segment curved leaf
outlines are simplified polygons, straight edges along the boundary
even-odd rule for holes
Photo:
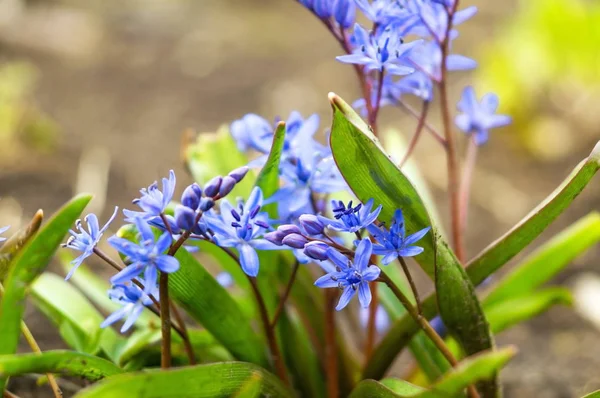
[[[272,374],[253,364],[237,362],[230,362],[181,368],[170,370],[152,370],[142,373],[131,373],[112,377],[85,389],[76,395],[77,398],[109,398],[122,396],[133,397],[156,398],[172,397],[183,398],[228,398],[247,390],[248,382],[253,385],[260,379],[260,396],[267,396],[287,398],[292,398],[293,394]]]
[[[124,339],[116,335],[115,331],[109,328],[103,329],[99,326],[105,318],[96,310],[82,293],[61,277],[51,273],[44,273],[31,285],[31,294],[35,304],[58,328],[66,343],[78,351],[90,354],[96,354],[101,347],[111,359],[116,359],[117,346],[125,341]]]
[[[535,209],[516,226],[491,245],[486,250],[467,265],[466,272],[474,285],[478,285],[497,270],[534,239],[561,213],[566,209],[591,180],[600,167],[600,142],[588,158],[581,162],[556,190],[551,194]],[[392,363],[399,352],[404,348],[419,329],[415,322],[408,316],[404,316],[393,325],[377,347],[366,366],[363,374],[363,378],[381,378]],[[435,294],[431,294],[423,302],[423,308],[424,316],[431,320],[437,313]],[[507,251],[503,252],[504,244]]]
[[[495,304],[508,299],[523,295],[538,287],[552,278],[578,256],[600,241],[600,213],[594,212],[582,218],[555,236],[549,241],[541,246],[524,260],[512,271],[495,284],[490,293],[483,301],[484,307]]]
[[[46,268],[56,250],[64,239],[69,229],[75,222],[91,199],[91,195],[79,195],[63,206],[18,253],[11,263],[9,271],[5,281],[5,293],[0,304],[0,349],[0,354],[13,354],[17,348],[20,331],[21,320],[25,309],[25,299],[27,291],[30,285]],[[0,392],[4,389],[5,380],[0,380]]]
[[[279,122],[276,127],[270,152],[267,161],[257,177],[256,186],[260,187],[265,198],[271,197],[279,188],[279,167],[285,141],[286,126],[285,122]],[[271,218],[276,219],[277,217],[277,203],[271,203],[263,206],[263,210],[268,212]]]
[[[96,381],[106,377],[122,373],[121,369],[112,363],[104,359],[91,355],[72,351],[60,350],[54,351],[45,351],[40,354],[36,353],[9,355],[4,355],[0,356],[0,377],[16,376],[31,373],[51,373],[63,376],[75,376],[84,378],[91,381]]]
[[[264,341],[251,328],[251,321],[242,312],[231,296],[197,260],[187,250],[179,250],[175,256],[180,261],[180,269],[169,276],[169,288],[171,297],[185,309],[193,318],[204,326],[235,358],[265,366],[268,365]]]

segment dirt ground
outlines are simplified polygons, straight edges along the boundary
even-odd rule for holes
[[[180,183],[190,182],[181,165],[179,148],[181,132],[188,127],[208,132],[249,112],[285,117],[291,110],[321,113],[324,127],[330,120],[326,92],[334,91],[350,101],[358,95],[351,68],[334,62],[339,50],[320,24],[291,0],[126,1],[121,4],[97,0],[86,2],[84,7],[75,1],[31,1],[26,8],[15,11],[13,21],[0,26],[0,56],[2,61],[27,60],[38,68],[40,75],[33,102],[61,126],[57,147],[52,153],[22,151],[0,161],[0,198],[14,198],[22,207],[23,219],[41,206],[50,214],[82,186],[76,183],[84,159],[110,165],[109,182],[104,195],[104,184],[91,185],[100,191],[97,207],[106,217],[113,205],[126,206],[141,187],[175,167]],[[501,375],[507,397],[569,398],[600,388],[600,332],[569,308],[556,307],[543,315],[498,336],[498,344],[516,344],[520,352]],[[582,143],[570,155],[551,162],[534,158],[520,147],[509,128],[485,148],[475,180],[474,206],[470,217],[469,250],[472,256],[517,221],[550,192],[593,147],[594,137],[581,137]],[[475,57],[480,44],[494,35],[496,25],[511,14],[511,5],[495,6],[480,0],[481,14],[461,29],[463,41],[457,42],[457,51]],[[417,162],[430,182],[442,213],[446,212],[444,197],[444,160],[434,141],[426,140],[416,153]],[[597,180],[537,242],[545,239],[599,206],[600,192]],[[554,282],[570,286],[583,271],[598,272],[599,247],[579,259]],[[43,348],[60,348],[54,329],[32,309],[26,316]],[[393,110],[385,110],[383,125],[398,128],[408,135],[415,122]],[[12,390],[23,397],[48,397],[47,389],[32,390],[32,380],[16,380]],[[456,76],[455,97],[469,76]],[[7,3],[24,5],[19,0]]]

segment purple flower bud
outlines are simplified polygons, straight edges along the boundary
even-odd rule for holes
[[[355,20],[356,9],[355,5],[354,0],[335,0],[333,7],[334,17],[336,21],[342,29],[347,29],[353,25]]]
[[[219,195],[220,197],[224,197],[232,191],[236,184],[236,180],[232,177],[228,175],[228,176],[223,177],[221,185],[219,189]]]
[[[202,189],[197,183],[193,183],[193,184],[187,187],[184,191],[181,198],[181,204],[193,210],[197,210],[200,202],[200,198],[202,197]]]
[[[304,5],[307,8],[311,10],[312,10],[313,6],[314,0],[300,0],[300,3]]]
[[[279,231],[274,231],[272,232],[267,233],[264,235],[264,239],[278,246],[282,246],[283,244],[282,239],[286,236],[283,232]]]
[[[223,179],[221,176],[217,176],[210,180],[204,187],[204,192],[207,197],[215,197],[218,193]]]
[[[175,220],[178,227],[182,229],[187,230],[191,229],[194,225],[195,221],[195,211],[185,206],[177,205],[174,212],[175,216]]]
[[[328,260],[327,250],[329,246],[325,243],[316,241],[308,242],[304,247],[304,254],[311,258],[318,260]]]
[[[336,0],[313,0],[313,9],[315,13],[322,19],[326,19],[330,18],[333,14],[334,2]]]
[[[308,241],[303,235],[295,233],[293,233],[284,237],[282,241],[283,244],[289,246],[293,248],[300,249],[304,248]]]
[[[239,183],[246,175],[250,169],[246,166],[244,166],[231,171],[228,175],[231,177],[237,182]]]
[[[277,232],[278,231],[284,234],[284,236],[294,233],[295,234],[302,234],[302,233],[298,226],[291,224],[285,224],[287,225],[282,225],[277,228]]]
[[[319,220],[317,216],[310,214],[304,214],[299,217],[300,223],[309,235],[318,235],[323,234],[324,228],[324,224]]]
[[[202,198],[200,202],[199,209],[204,212],[205,212],[211,209],[215,204],[214,200],[211,198]]]

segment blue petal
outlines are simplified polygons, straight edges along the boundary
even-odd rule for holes
[[[130,281],[141,273],[145,266],[144,264],[139,263],[135,263],[126,267],[121,271],[112,277],[110,280],[112,284],[122,284]]]
[[[133,304],[128,304],[123,307],[119,309],[111,314],[101,323],[100,327],[103,328],[109,326],[118,321],[124,317],[131,311]]]
[[[144,219],[138,218],[134,221],[134,222],[141,236],[141,242],[154,242],[154,234],[150,226]]]
[[[119,208],[116,206],[114,211],[112,215],[99,232],[100,234],[104,233],[109,226],[116,217]]]
[[[369,281],[373,281],[377,279],[381,273],[381,269],[376,266],[372,265],[367,268],[367,270],[362,273],[363,280]]]
[[[121,333],[124,333],[128,331],[137,319],[138,319],[144,308],[141,304],[137,304],[132,310],[127,319],[120,330]]]
[[[239,252],[240,256],[240,261],[243,271],[248,275],[252,277],[256,277],[258,273],[259,269],[259,259],[257,254],[254,248],[248,244],[240,244],[237,248]]]
[[[343,270],[347,270],[349,267],[350,260],[346,257],[333,248],[330,247],[327,251],[327,254],[330,260],[338,267]]]
[[[314,285],[320,288],[331,288],[338,287],[340,283],[340,278],[344,276],[344,274],[342,273],[336,272],[332,272],[332,273],[325,275],[321,277],[315,281]]]
[[[146,267],[145,271],[144,272],[144,277],[143,281],[144,285],[144,291],[147,293],[152,292],[152,290],[156,287],[157,283],[158,277],[157,269],[154,267]]]
[[[85,220],[88,226],[90,237],[91,235],[92,239],[97,239],[98,236],[100,231],[99,228],[99,224],[98,219],[96,215],[92,213],[89,213],[85,218]]]
[[[336,310],[339,311],[346,307],[347,305],[355,294],[356,290],[350,285],[350,286],[345,287],[343,292],[336,307]]]
[[[372,298],[369,285],[367,281],[362,281],[359,285],[358,289],[358,293],[359,301],[363,308],[364,308],[368,307],[370,303]]]
[[[178,270],[180,266],[179,261],[175,258],[171,256],[167,255],[162,255],[157,257],[156,261],[156,265],[158,269],[162,272],[168,273],[172,273]]]
[[[387,265],[393,261],[399,256],[398,252],[394,250],[388,254],[381,260],[382,264]]]
[[[413,245],[415,243],[425,236],[429,231],[432,227],[427,227],[407,237],[406,238],[403,242],[404,245],[407,246]]]
[[[354,261],[354,267],[361,273],[366,270],[369,265],[370,257],[372,253],[372,244],[369,238],[363,238],[360,242],[356,250]]]
[[[167,251],[169,249],[173,239],[171,235],[167,232],[164,232],[158,239],[155,245],[155,253],[163,253]]]
[[[402,248],[398,250],[398,254],[403,257],[410,257],[415,256],[421,254],[424,250],[423,248],[416,246],[412,246],[408,247]]]

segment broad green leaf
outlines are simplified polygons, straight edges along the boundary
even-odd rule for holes
[[[549,280],[580,255],[600,241],[600,213],[594,212],[582,218],[541,246],[524,260],[518,266],[495,285],[490,293],[483,301],[484,307],[490,305],[525,294],[538,287]]]
[[[229,398],[244,390],[247,382],[260,378],[260,396],[266,396],[286,398],[293,398],[293,393],[283,385],[276,376],[253,364],[238,362],[229,362],[165,370],[151,370],[141,373],[132,373],[111,377],[83,390],[75,396],[79,398],[110,398],[124,396],[130,397],[159,398],[169,397],[186,398]]]
[[[455,258],[448,256],[439,256],[436,263],[435,286],[439,311],[442,319],[449,332],[460,344],[468,357],[482,351],[494,348],[494,342],[490,327],[476,294],[475,289],[465,271]],[[497,380],[495,377],[478,384],[477,388],[483,397],[495,397],[499,389]],[[447,251],[445,242],[437,242],[438,252]]]
[[[279,122],[274,133],[273,141],[268,158],[256,181],[256,186],[260,187],[265,198],[271,197],[279,188],[279,167],[285,141],[286,127],[285,122]],[[277,203],[271,203],[264,206],[263,210],[268,212],[271,218],[276,219],[277,217]]]
[[[265,344],[259,335],[255,333],[251,327],[251,321],[242,312],[231,296],[197,260],[187,250],[179,250],[175,256],[180,261],[180,269],[169,276],[169,288],[171,297],[185,309],[195,320],[203,325],[222,345],[228,349],[235,358],[261,365],[267,365]]]
[[[184,146],[184,156],[186,164],[195,181],[202,185],[212,178],[218,175],[226,175],[229,171],[247,164],[248,160],[247,156],[237,148],[237,144],[231,135],[228,126],[223,125],[219,128],[217,132],[213,133],[199,133],[194,143]],[[247,197],[252,189],[254,178],[251,178],[252,170],[249,175],[240,182],[236,186],[230,195],[234,198],[238,196],[243,197]]]
[[[39,354],[35,353],[8,355],[4,355],[0,356],[0,377],[15,376],[32,373],[51,373],[62,376],[75,376],[84,378],[91,381],[96,381],[106,377],[119,374],[123,372],[119,367],[104,359],[91,355],[72,351],[60,350],[54,351],[46,351]]]
[[[544,312],[552,306],[560,304],[565,305],[572,305],[573,299],[571,294],[567,288],[554,287],[538,291],[529,292],[525,295],[512,298],[508,298],[496,303],[485,306],[485,311],[492,329],[493,333],[499,333],[519,323],[530,319]]]
[[[20,332],[20,324],[25,308],[25,299],[29,286],[45,269],[54,253],[64,239],[69,229],[81,214],[88,203],[91,199],[91,195],[81,195],[74,198],[59,210],[19,252],[12,262],[4,285],[5,293],[0,305],[0,350],[0,354],[13,354],[16,350]],[[0,382],[1,391],[4,383]]]
[[[386,222],[391,220],[396,209],[403,209],[407,229],[412,233],[432,225],[432,232],[425,236],[419,243],[425,250],[416,260],[435,281],[440,312],[448,328],[461,344],[468,355],[492,348],[493,342],[485,316],[470,281],[463,268],[445,242],[438,236],[422,199],[412,184],[385,152],[368,127],[349,105],[334,94],[330,94],[334,114],[330,139],[333,155],[340,170],[349,186],[359,199],[364,202],[372,198],[384,206],[379,218]]]
[[[334,158],[339,169],[350,188],[363,203],[373,198],[376,204],[384,205],[379,217],[382,222],[390,223],[396,209],[403,209],[407,232],[412,233],[432,225],[425,205],[413,185],[384,151],[377,138],[371,133],[369,128],[350,106],[332,92],[329,97],[333,108],[333,123],[330,138],[330,144]],[[435,267],[434,231],[419,241],[419,245],[425,249],[423,253],[414,258],[427,274],[433,279]],[[438,261],[442,261],[446,257],[454,259],[452,254],[444,245],[438,253]]]
[[[545,200],[516,226],[491,245],[467,265],[466,270],[473,284],[478,285],[497,270],[538,236],[563,211],[567,208],[590,181],[600,167],[600,144],[598,144],[587,159],[581,162],[553,193],[548,196]],[[363,377],[380,379],[399,353],[409,342],[414,335],[419,329],[417,325],[407,314],[394,323],[375,350],[364,370]],[[437,313],[435,293],[423,300],[424,316],[428,319],[433,318]]]
[[[76,350],[87,354],[97,354],[101,346],[111,359],[116,359],[116,350],[118,344],[124,343],[124,339],[117,335],[112,328],[101,329],[100,325],[104,318],[79,290],[59,276],[51,273],[43,273],[31,286],[31,295],[35,304],[58,328],[66,343]]]
[[[456,368],[451,370],[429,389],[423,389],[412,385],[402,380],[386,379],[380,383],[373,380],[366,380],[360,383],[352,393],[350,397],[362,398],[445,398],[458,396],[468,386],[474,383],[494,378],[500,369],[517,353],[513,347],[508,347],[496,351],[484,352],[468,358],[461,362]]]
[[[43,210],[38,210],[28,225],[15,233],[2,244],[0,248],[0,282],[4,281],[9,268],[10,261],[14,258],[20,249],[36,234],[40,227],[43,219]]]
[[[587,394],[581,398],[600,398],[600,390]]]

